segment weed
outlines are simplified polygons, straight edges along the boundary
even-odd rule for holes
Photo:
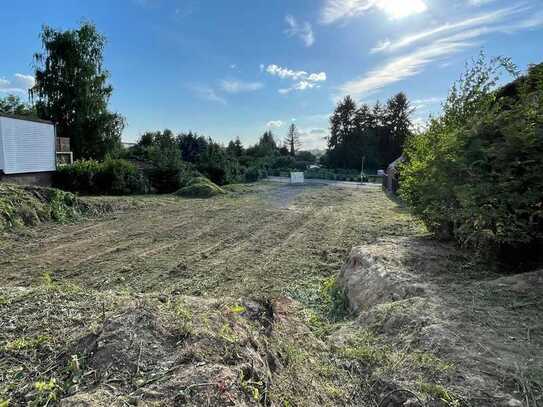
[[[50,338],[47,336],[38,336],[34,338],[18,338],[12,341],[7,342],[4,346],[4,351],[18,351],[29,350],[38,348],[42,344],[48,342]]]
[[[34,387],[37,394],[33,404],[37,406],[48,405],[52,401],[57,401],[61,393],[62,388],[57,384],[57,379],[53,378],[46,381],[39,381],[35,382]]]
[[[459,399],[451,392],[442,386],[438,384],[420,382],[418,383],[420,392],[427,395],[438,399],[444,402],[447,406],[452,407],[459,407],[461,404]]]
[[[249,395],[254,401],[259,402],[262,398],[262,391],[264,388],[264,383],[261,381],[255,381],[248,377],[246,378],[242,370],[239,379],[240,386],[245,393]]]
[[[219,337],[231,343],[236,343],[239,339],[235,332],[230,326],[228,323],[224,323],[221,328],[219,332]]]
[[[50,272],[43,272],[41,277],[43,286],[48,289],[52,289],[55,288],[55,283],[52,276]]]
[[[348,313],[348,301],[344,289],[339,285],[335,276],[323,280],[320,291],[321,297],[327,306],[328,308],[328,317],[333,321],[338,321],[344,319]]]
[[[230,311],[236,314],[240,314],[245,312],[247,308],[241,305],[235,305],[230,307]]]

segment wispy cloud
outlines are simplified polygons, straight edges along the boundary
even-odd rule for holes
[[[424,12],[428,9],[425,1],[421,0],[326,0],[325,4],[321,12],[321,22],[324,24],[330,24],[342,20],[365,14],[375,9],[383,11],[392,19],[397,19]]]
[[[359,78],[341,85],[339,89],[342,94],[349,94],[356,97],[365,96],[372,94],[388,85],[392,84],[421,73],[429,63],[459,52],[474,45],[473,43],[441,39],[405,55],[393,59],[383,65],[383,66],[373,70]]]
[[[266,123],[266,127],[271,128],[278,128],[282,127],[283,123],[281,120],[276,120],[272,121],[268,121],[270,122]]]
[[[283,32],[289,37],[295,37],[299,38],[303,42],[306,47],[310,47],[315,43],[315,38],[310,22],[303,22],[299,23],[292,15],[288,15],[284,18],[287,25],[287,29]]]
[[[234,93],[251,92],[259,90],[265,86],[260,82],[247,82],[236,80],[223,80],[220,85],[222,90],[228,93]]]
[[[480,6],[491,3],[495,2],[497,0],[467,0],[467,2],[469,5],[476,6]]]
[[[543,12],[521,4],[516,6],[496,10],[465,19],[443,24],[437,27],[404,37],[394,41],[386,40],[381,42],[370,51],[374,53],[386,51],[391,52],[416,47],[411,51],[385,61],[380,67],[370,71],[359,78],[348,82],[339,87],[341,94],[350,94],[357,97],[370,95],[389,85],[419,74],[430,64],[436,61],[445,60],[450,56],[472,47],[479,46],[484,43],[484,37],[490,34],[499,33],[511,33],[522,30],[543,26]]]
[[[190,86],[191,89],[197,97],[203,100],[219,103],[225,105],[228,103],[224,98],[217,94],[217,92],[212,88],[208,86],[201,86],[197,85],[195,86]]]
[[[303,91],[305,90],[319,87],[319,83],[327,80],[327,76],[325,72],[315,73],[309,73],[305,71],[295,71],[291,69],[281,67],[275,64],[267,65],[266,72],[271,75],[283,79],[287,79],[297,82],[290,87],[279,89],[278,93],[285,95],[293,91]]]
[[[511,28],[515,27],[520,22],[510,22],[506,25],[502,26],[496,26],[495,24],[521,15],[530,9],[523,6],[516,6],[501,9],[486,13],[473,17],[450,23],[441,24],[437,27],[414,34],[408,35],[393,42],[388,39],[377,44],[370,52],[374,53],[386,51],[391,52],[434,38],[461,32],[465,34],[467,30],[475,28],[485,28],[486,31],[504,31],[507,27]],[[472,37],[477,35],[472,32]]]
[[[19,73],[13,74],[13,79],[9,80],[4,78],[0,78],[0,92],[5,93],[25,93],[31,88],[35,85],[35,80],[33,76]]]

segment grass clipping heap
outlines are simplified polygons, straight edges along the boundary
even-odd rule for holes
[[[225,191],[217,185],[208,179],[204,177],[197,177],[192,180],[188,186],[182,188],[176,192],[176,195],[184,197],[193,198],[209,198],[218,195],[225,194]]]

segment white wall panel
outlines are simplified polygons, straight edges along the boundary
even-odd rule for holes
[[[53,171],[56,169],[55,160],[55,131],[53,125],[44,123],[16,119],[4,117],[0,117],[0,123],[1,139],[4,159],[3,166],[3,171],[7,174]]]

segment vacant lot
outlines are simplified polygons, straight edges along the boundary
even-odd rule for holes
[[[337,273],[350,249],[354,245],[393,235],[410,235],[417,231],[412,219],[378,189],[372,188],[296,187],[270,183],[242,187],[229,196],[209,200],[187,199],[165,196],[135,198],[131,204],[136,208],[102,218],[69,225],[45,225],[6,237],[0,241],[0,266],[5,284],[13,286],[41,285],[44,275],[56,281],[96,289],[126,289],[137,292],[163,291],[194,295],[255,295],[266,296],[294,288],[312,286],[323,278]]]
[[[10,405],[36,405],[87,406],[256,405],[275,406],[354,405],[374,407],[389,395],[387,406],[398,407],[415,394],[432,406],[535,407],[543,401],[543,323],[543,271],[504,277],[483,261],[426,235],[424,228],[377,187],[317,186],[296,187],[272,182],[232,186],[227,195],[206,200],[159,196],[127,198],[85,198],[86,203],[118,209],[107,215],[68,224],[47,224],[3,234],[0,243],[0,404],[9,399]],[[347,313],[347,301],[355,312]],[[402,389],[413,393],[390,393]]]

